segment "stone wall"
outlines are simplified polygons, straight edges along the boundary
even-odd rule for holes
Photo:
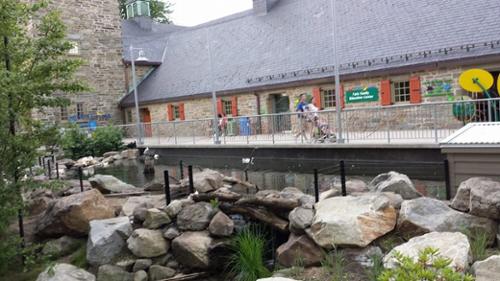
[[[76,115],[77,103],[81,103],[83,107],[83,114],[98,115],[99,123],[121,123],[123,118],[118,106],[119,99],[125,94],[125,78],[122,61],[121,22],[117,0],[90,1],[59,0],[51,4],[53,8],[60,10],[62,18],[67,27],[67,37],[78,46],[78,54],[70,55],[84,60],[84,64],[78,72],[77,77],[86,82],[91,89],[89,92],[66,96],[71,100],[71,105],[67,108],[68,116]],[[61,109],[43,109],[35,113],[35,117],[49,121],[66,121],[61,119]],[[88,118],[84,118],[78,122],[86,123]]]

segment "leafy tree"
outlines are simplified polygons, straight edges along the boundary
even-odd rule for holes
[[[150,0],[150,6],[151,18],[156,21],[160,23],[171,23],[170,15],[173,11],[173,4],[167,1],[161,0]],[[121,17],[124,19],[126,18],[126,3],[130,0],[118,0]]]
[[[61,20],[58,12],[52,9],[48,9],[48,1],[0,0],[0,156],[0,237],[4,233],[11,219],[17,211],[19,218],[20,226],[22,226],[22,191],[29,183],[26,176],[29,167],[36,162],[37,150],[47,139],[41,124],[33,116],[34,110],[65,105],[69,102],[58,93],[74,93],[86,90],[86,87],[73,76],[83,62],[65,56],[72,46],[66,39],[65,27]],[[12,252],[5,249],[10,245],[2,239],[0,254],[9,262],[13,260],[4,257]]]

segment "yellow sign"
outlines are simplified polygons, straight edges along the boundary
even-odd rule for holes
[[[494,82],[494,78],[492,74],[485,70],[481,69],[471,69],[462,73],[459,79],[459,83],[462,88],[469,92],[481,93],[489,89],[493,86]]]
[[[497,92],[500,96],[500,73],[499,76],[497,80],[497,88],[498,92]]]

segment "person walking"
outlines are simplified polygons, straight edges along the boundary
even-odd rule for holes
[[[307,101],[307,97],[304,93],[299,96],[299,101],[296,107],[296,112],[298,112],[298,120],[299,124],[297,126],[297,132],[295,136],[296,141],[300,136],[307,141],[308,139],[307,135],[308,127],[308,123],[306,113],[306,106],[308,105]]]

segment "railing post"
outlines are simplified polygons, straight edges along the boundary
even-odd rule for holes
[[[83,172],[82,167],[79,167],[78,172],[79,176],[79,180],[81,192],[85,191],[84,190],[83,185]]]
[[[390,131],[390,127],[387,123],[386,128],[387,126],[387,141],[389,145],[391,142]]]
[[[170,186],[169,181],[169,174],[168,170],[165,170],[164,173],[164,181],[165,185],[164,189],[166,201],[166,206],[168,206],[170,204],[171,200]]]
[[[193,166],[191,165],[189,165],[188,168],[189,185],[189,193],[192,194],[194,193],[194,189],[193,174]]]
[[[59,168],[59,163],[56,162],[56,166],[55,164],[56,168],[56,175],[57,179],[60,179]]]
[[[488,114],[488,121],[491,122],[492,122],[492,112],[494,109],[493,107],[492,109],[491,101],[489,98],[488,103],[488,110],[487,108]]]
[[[344,160],[342,160],[340,161],[340,165],[341,183],[341,188],[342,196],[347,196],[346,183],[346,179],[345,164]]]
[[[47,163],[48,173],[48,177],[50,181],[51,178],[51,173],[52,175],[51,166],[51,159],[48,159]]]
[[[174,141],[174,142],[177,146],[177,136],[176,127],[176,123],[174,120],[173,125]]]
[[[42,165],[44,173],[45,176],[46,174],[46,160],[45,162],[46,158],[47,157],[43,156],[42,161]]]
[[[195,126],[195,122],[192,122],[192,127],[191,125],[192,130],[193,142],[193,144],[196,144],[196,133]]]
[[[249,179],[248,176],[248,171],[246,168],[244,171],[245,176],[245,180],[247,183]]]
[[[450,200],[451,198],[451,186],[449,170],[449,162],[446,158],[446,160],[444,160],[444,174],[445,176],[446,200]]]
[[[303,122],[302,119],[302,115],[299,114],[299,130],[301,138],[301,142],[303,145],[304,141],[304,136],[305,132],[302,122]]]
[[[272,140],[272,144],[275,144],[275,120],[274,122],[275,116],[273,115],[269,117],[271,117],[271,124]]]
[[[42,157],[38,157],[39,166],[42,167],[42,161],[43,163],[42,158]]]
[[[434,131],[434,135],[435,143],[438,143],[438,137],[437,120],[437,106],[435,105],[433,105],[433,117]]]
[[[315,198],[315,202],[319,202],[319,182],[318,173],[318,169],[314,169],[314,188]]]
[[[184,177],[183,162],[181,159],[179,163],[180,171],[180,179],[183,179]]]

